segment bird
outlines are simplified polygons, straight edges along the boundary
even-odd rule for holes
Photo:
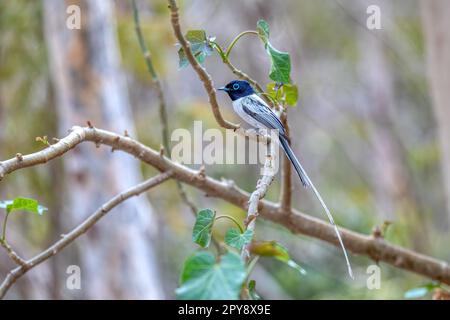
[[[291,148],[284,125],[279,118],[261,97],[257,95],[255,91],[248,81],[244,80],[233,80],[223,87],[216,89],[226,92],[232,101],[233,108],[237,115],[252,127],[258,130],[277,130],[280,144],[287,157],[290,161],[298,175],[302,185],[306,188],[311,188],[324,210],[330,223],[334,228],[337,237],[345,258],[349,276],[354,280],[353,272],[343,240],[331,213],[322,197],[308,175]]]

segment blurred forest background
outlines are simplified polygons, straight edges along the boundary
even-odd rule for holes
[[[449,262],[450,135],[450,1],[428,1],[292,0],[280,1],[258,0],[185,0],[180,3],[183,30],[204,29],[224,47],[241,31],[255,29],[258,18],[266,19],[271,27],[271,41],[278,48],[291,54],[293,81],[299,85],[299,104],[288,112],[294,148],[332,210],[339,225],[367,234],[387,220],[392,222],[386,233],[386,240]],[[62,137],[72,125],[85,125],[88,119],[98,127],[128,134],[159,150],[161,138],[157,95],[140,50],[134,28],[131,2],[124,0],[65,1],[61,0],[0,0],[0,160],[43,148],[36,136]],[[190,240],[194,218],[175,192],[175,182],[169,181],[148,194],[124,203],[89,232],[60,254],[30,272],[11,289],[7,298],[173,298],[184,259],[196,248]],[[43,217],[18,213],[9,219],[8,240],[26,257],[39,252],[69,230],[111,196],[156,172],[127,155],[86,144],[45,165],[17,172],[0,181],[0,200],[23,196],[36,198],[50,209]],[[279,226],[259,220],[256,237],[279,240],[309,273],[305,276],[276,261],[261,259],[254,272],[260,295],[267,299],[402,299],[405,291],[429,281],[422,277],[381,264],[381,289],[368,291],[366,267],[374,263],[365,257],[350,256],[356,271],[356,281],[348,280],[340,249],[316,240],[292,235]],[[204,129],[216,127],[203,87],[190,67],[178,71],[177,49],[165,0],[139,0],[142,29],[168,101],[170,128],[193,128],[193,120],[202,120]],[[237,44],[230,58],[234,64],[262,84],[266,84],[269,64],[260,40],[249,37]],[[215,165],[206,167],[208,175],[230,178],[247,191],[251,191],[258,177],[259,167],[242,165]],[[199,207],[206,207],[243,219],[246,213],[221,200],[205,198],[202,193],[187,187],[188,193]],[[307,213],[322,217],[321,208],[295,179],[294,206]],[[217,87],[235,78],[216,55],[205,62]],[[69,3],[81,5],[82,30],[68,30],[65,25]],[[80,265],[82,274],[82,290],[68,290],[65,284],[68,265]],[[373,3],[381,8],[381,30],[370,30],[366,27],[367,7]],[[0,250],[0,274],[2,279],[13,266],[4,252]],[[225,118],[235,120],[227,97],[218,95]],[[280,184],[278,176],[266,197],[276,201]],[[217,232],[219,238],[230,224],[222,219]]]

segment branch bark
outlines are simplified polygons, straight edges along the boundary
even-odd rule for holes
[[[22,276],[31,269],[55,255],[78,238],[85,233],[103,217],[114,208],[126,200],[134,196],[136,196],[162,183],[172,177],[172,171],[167,171],[137,185],[115,196],[99,208],[90,216],[79,225],[67,234],[62,236],[62,238],[43,252],[28,260],[23,262],[20,266],[10,271],[6,278],[0,286],[0,300],[4,297],[10,287]]]
[[[15,157],[0,163],[0,180],[10,173],[20,169],[45,163],[67,152],[83,141],[90,141],[97,145],[103,144],[112,147],[116,150],[121,150],[132,155],[162,172],[173,171],[173,178],[202,190],[209,196],[220,198],[243,209],[248,210],[249,194],[228,181],[219,181],[175,162],[163,156],[158,152],[128,137],[100,129],[92,128],[74,127],[69,135],[53,145],[39,152],[23,156],[21,161]],[[437,259],[388,243],[382,238],[365,235],[340,227],[341,235],[348,250],[353,253],[366,256],[377,262],[384,262],[400,269],[411,271],[437,281],[450,285],[450,268],[448,262]],[[301,234],[325,241],[339,247],[333,227],[325,222],[295,210],[285,211],[281,210],[278,204],[265,200],[259,200],[258,210],[261,217],[281,225],[296,234]]]
[[[216,96],[216,91],[214,87],[212,79],[205,69],[201,66],[194,56],[192,52],[190,47],[190,43],[186,40],[181,30],[179,19],[178,8],[175,0],[168,0],[169,6],[171,13],[171,20],[174,33],[180,44],[184,50],[187,58],[189,62],[192,66],[195,71],[198,75],[204,86],[209,98],[209,102],[212,108],[212,111],[217,122],[221,127],[228,129],[238,129],[239,125],[230,122],[224,119],[220,111]]]
[[[249,197],[248,206],[247,216],[245,222],[246,230],[254,231],[256,224],[256,219],[259,214],[258,206],[259,208],[259,202],[265,195],[274,179],[275,172],[273,164],[274,163],[276,154],[275,149],[275,142],[272,142],[268,145],[269,151],[266,157],[265,163],[263,169],[263,175],[261,179],[257,183],[256,188]],[[250,256],[250,243],[243,246],[241,253],[242,258],[247,262]]]
[[[292,190],[291,163],[284,153],[283,158],[281,177],[282,181],[281,184],[280,199],[281,211],[290,211],[292,202]],[[290,131],[287,119],[287,110],[282,110],[280,120],[281,120],[285,129],[287,138],[290,138]]]
[[[26,263],[26,261],[19,256],[6,241],[7,240],[0,240],[0,244],[6,251],[11,260],[13,260],[16,264],[21,265],[25,265]]]

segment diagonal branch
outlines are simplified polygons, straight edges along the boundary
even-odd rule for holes
[[[55,255],[78,238],[80,236],[85,233],[97,222],[114,208],[126,200],[134,196],[137,196],[162,183],[172,177],[173,173],[172,171],[167,171],[164,173],[160,174],[125,191],[115,196],[99,208],[90,216],[79,225],[67,234],[62,236],[62,238],[43,252],[28,260],[22,265],[10,271],[6,278],[0,286],[0,299],[4,297],[9,288],[22,276],[31,269]]]
[[[83,141],[90,141],[97,145],[103,144],[125,152],[152,166],[162,172],[173,171],[173,178],[202,190],[209,196],[222,199],[243,209],[248,210],[249,194],[228,181],[219,181],[175,162],[163,156],[157,151],[150,148],[131,138],[100,129],[85,127],[74,127],[69,135],[44,150],[28,155],[23,155],[20,160],[15,157],[0,163],[0,180],[7,174],[20,169],[45,163],[64,154]],[[382,238],[361,234],[344,228],[340,228],[341,235],[348,250],[353,253],[366,256],[377,262],[385,262],[397,268],[411,271],[437,281],[450,285],[450,267],[448,262],[430,257],[387,242]],[[260,216],[265,219],[283,226],[295,234],[301,234],[325,241],[339,247],[333,226],[321,220],[295,210],[285,211],[280,210],[279,204],[260,199],[258,207]]]
[[[212,108],[213,113],[216,120],[221,127],[228,129],[238,129],[239,125],[231,123],[224,119],[220,111],[216,96],[216,91],[214,87],[213,82],[210,76],[204,68],[200,64],[196,59],[193,54],[190,47],[190,43],[186,40],[181,30],[179,19],[178,8],[175,0],[168,0],[169,6],[171,13],[171,20],[174,33],[180,44],[184,50],[187,58],[189,62],[192,66],[195,71],[198,75],[204,86],[209,98],[209,102]]]

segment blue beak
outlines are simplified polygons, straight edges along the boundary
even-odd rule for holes
[[[218,88],[217,90],[224,91],[228,92],[229,90],[229,89],[225,87],[220,87],[222,88]]]

